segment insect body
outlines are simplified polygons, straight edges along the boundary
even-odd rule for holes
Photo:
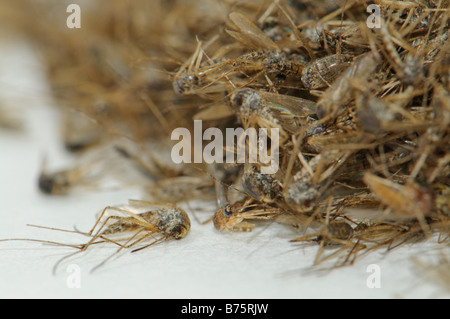
[[[243,181],[243,187],[245,192],[255,199],[261,201],[268,203],[271,203],[275,201],[282,200],[282,186],[279,180],[275,176],[268,174],[262,174],[256,166],[251,165],[247,165],[244,172]]]
[[[42,171],[38,179],[38,185],[41,192],[45,194],[52,195],[67,195],[75,185],[80,184],[85,181],[86,176],[88,171],[88,167],[74,167],[69,169],[58,171],[50,173],[48,172]]]
[[[415,183],[409,183],[405,185],[401,185],[377,176],[370,173],[366,173],[363,180],[374,193],[382,202],[390,207],[395,211],[406,216],[426,216],[431,212],[435,204],[435,200],[433,192]]]
[[[242,122],[248,126],[253,126],[250,124],[259,124],[260,127],[271,127],[280,128],[280,133],[293,132],[297,132],[303,121],[308,115],[313,113],[314,102],[307,100],[295,97],[271,93],[249,89],[238,89],[233,92],[230,97],[230,105],[233,110],[240,115]]]
[[[93,244],[105,242],[110,242],[120,246],[116,252],[93,269],[94,270],[106,263],[111,258],[122,250],[132,248],[153,236],[159,236],[159,238],[155,239],[149,244],[132,250],[133,253],[142,250],[162,241],[172,239],[179,240],[184,238],[189,232],[191,224],[187,213],[182,209],[172,205],[164,204],[156,204],[151,202],[130,200],[128,208],[114,207],[107,207],[103,212],[92,229],[87,235],[92,238],[88,243],[79,246],[80,252],[84,251]],[[114,215],[105,217],[110,210],[116,211],[122,213],[122,216]],[[117,235],[125,237],[114,239]],[[55,271],[57,266],[61,260],[55,266]]]
[[[299,211],[308,211],[313,207],[315,202],[321,194],[319,185],[314,182],[315,173],[313,172],[318,168],[319,164],[322,159],[322,155],[320,154],[310,160],[308,166],[304,166],[299,172],[294,175],[293,179],[286,189],[284,194],[286,202],[293,208]]]
[[[324,247],[329,246],[342,246],[336,253],[346,250],[354,245],[353,249],[355,249],[358,244],[355,245],[351,240],[354,235],[354,231],[352,227],[346,222],[342,221],[333,221],[328,224],[319,231],[314,233],[293,239],[291,242],[306,242],[311,241],[320,243],[320,247],[316,255],[315,259],[314,264],[317,264],[321,262],[330,257],[330,256],[325,257],[321,259],[323,253]],[[346,261],[347,261],[349,256],[347,256]]]
[[[82,244],[66,244],[62,243],[31,239],[6,239],[0,241],[13,241],[15,240],[39,242],[74,248],[78,250],[74,253],[66,256],[58,261],[54,267],[54,273],[62,261],[79,253],[86,251],[90,246],[103,243],[111,243],[120,247],[116,252],[94,268],[94,270],[105,264],[111,258],[123,249],[129,249],[135,247],[149,239],[152,239],[151,243],[134,249],[132,252],[136,252],[149,247],[159,242],[172,239],[179,240],[184,238],[189,233],[191,224],[189,217],[183,209],[169,204],[158,204],[144,201],[130,200],[128,206],[124,207],[109,207],[105,208],[90,231],[86,233],[78,230],[67,230],[41,226],[33,226],[35,227],[78,234],[90,237],[89,242]],[[110,214],[111,211],[116,211],[115,215]]]
[[[280,209],[263,206],[256,203],[252,204],[252,199],[249,200],[242,200],[235,203],[226,205],[218,209],[213,219],[214,225],[217,230],[230,232],[237,231],[250,231],[256,226],[246,220],[268,220],[273,219],[282,212]]]
[[[130,217],[125,217],[113,216],[107,217],[107,221],[111,219],[116,221],[106,226],[106,229],[100,233],[102,238],[102,236],[139,230],[151,233],[159,233],[168,238],[181,239],[186,236],[190,229],[190,221],[188,216],[185,211],[177,207],[168,205],[156,205],[142,201],[129,201],[132,207],[137,208],[151,204],[152,206],[147,208],[145,212],[136,214],[126,210],[113,207],[109,209],[121,211]]]
[[[331,242],[334,240],[346,240],[350,239],[353,235],[353,228],[346,222],[334,222],[327,225],[325,233],[321,235],[319,239],[327,238],[328,241]]]
[[[333,119],[341,112],[343,107],[350,101],[352,94],[351,86],[348,80],[351,78],[366,77],[376,69],[378,59],[374,53],[369,52],[356,58],[352,64],[335,82],[332,87],[328,88],[317,104],[316,111],[317,109],[317,115],[321,118],[328,118]]]
[[[347,66],[348,68],[348,63],[345,63],[350,61],[350,57],[347,55],[334,54],[317,60],[311,63],[304,68],[303,67],[301,79],[306,88],[310,90],[313,89],[317,89],[325,87],[334,81]]]
[[[392,60],[391,64],[395,71],[398,77],[404,84],[409,85],[417,84],[421,80],[424,78],[423,61],[421,57],[417,54],[409,52],[403,62],[394,45],[392,38],[393,38],[389,31],[388,24],[383,23],[381,29],[382,38],[384,46],[388,54],[389,60]]]
[[[41,192],[48,195],[67,195],[76,189],[94,187],[99,187],[101,179],[103,178],[105,173],[113,172],[113,165],[124,168],[124,164],[127,160],[117,156],[117,150],[113,145],[105,144],[104,146],[92,149],[81,153],[71,165],[65,169],[54,171],[50,171],[46,169],[46,157],[44,160],[43,166],[38,179],[38,187]]]

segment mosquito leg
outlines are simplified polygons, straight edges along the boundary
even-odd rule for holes
[[[104,239],[110,242],[120,246],[119,249],[92,269],[91,272],[92,273],[104,265],[112,258],[119,253],[122,249],[126,248],[131,247],[137,243],[138,242],[149,236],[151,234],[147,234],[133,243],[129,245],[127,245],[127,244],[139,235],[145,229],[141,229],[129,239],[125,245],[123,245],[113,240],[105,238]]]
[[[13,241],[25,241],[36,242],[54,245],[68,247],[79,249],[81,249],[81,245],[74,245],[61,243],[57,242],[42,240],[32,239],[14,238],[12,239],[4,239],[0,240],[0,242]]]
[[[314,260],[314,265],[318,265],[319,263],[320,258],[323,252],[324,247],[324,243],[323,239],[320,243],[320,245],[317,253]]]
[[[154,245],[155,244],[163,240],[167,239],[167,237],[163,237],[159,239],[146,246],[133,250],[132,253],[135,253],[142,250]]]
[[[109,209],[111,209],[113,208],[109,206],[104,209],[94,225],[90,231],[88,232],[89,236],[92,236],[92,234],[97,226],[100,222],[103,217]],[[105,225],[105,224],[106,223],[102,224]],[[98,232],[97,233],[98,235]]]

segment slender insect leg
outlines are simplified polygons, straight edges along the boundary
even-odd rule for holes
[[[146,246],[133,250],[132,253],[134,253],[140,251],[149,247],[163,240],[167,239],[167,237],[163,237],[159,239]]]
[[[320,258],[323,252],[324,246],[324,241],[323,239],[320,243],[320,245],[317,253],[314,260],[314,265],[318,265],[319,263]]]
[[[115,241],[109,239],[105,239],[115,244],[120,246],[119,249],[110,256],[104,260],[99,264],[92,269],[91,272],[92,273],[96,270],[105,265],[107,261],[108,261],[116,255],[123,249],[129,248],[134,246],[134,245],[148,237],[153,233],[151,232],[147,234],[146,234],[134,242],[128,245],[128,243],[132,241],[134,239],[143,231],[146,229],[142,229],[135,233],[124,245],[123,245]]]

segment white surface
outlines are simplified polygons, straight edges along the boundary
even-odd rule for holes
[[[135,254],[125,252],[91,275],[90,270],[117,249],[108,245],[95,247],[62,263],[56,275],[52,275],[52,268],[59,259],[73,251],[67,248],[28,242],[0,242],[0,298],[223,298],[383,298],[450,297],[445,292],[420,277],[410,261],[412,255],[437,256],[436,245],[429,243],[412,247],[405,247],[387,255],[379,251],[361,259],[353,266],[326,272],[311,271],[311,264],[318,247],[314,246],[301,248],[287,242],[296,235],[291,230],[275,224],[264,230],[260,228],[251,233],[222,234],[215,231],[212,224],[200,225],[189,210],[192,223],[191,233],[183,240],[163,243]],[[48,106],[52,103],[45,93],[48,89],[41,69],[31,51],[23,44],[1,47],[0,72],[1,96],[18,105],[26,122],[25,133],[0,132],[0,238],[34,238],[71,243],[81,243],[87,239],[78,235],[28,227],[28,223],[70,229],[75,225],[85,231],[90,229],[98,212],[105,206],[126,203],[129,198],[139,199],[141,192],[136,189],[126,189],[119,192],[78,194],[70,197],[47,197],[38,192],[36,183],[43,155],[46,151],[53,164],[66,164],[70,158],[62,149],[58,134],[57,113]],[[371,289],[366,286],[368,264],[379,264],[381,271],[381,289]],[[69,288],[67,281],[71,274],[67,271],[69,264],[77,264],[81,270],[81,288]],[[197,212],[196,216],[203,221],[210,217],[214,207],[203,207],[204,212]]]

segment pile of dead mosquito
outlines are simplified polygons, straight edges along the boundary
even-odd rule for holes
[[[376,1],[368,12],[369,1],[284,1],[184,0],[164,1],[109,1],[107,6],[93,2],[82,10],[82,28],[69,30],[58,13],[63,7],[32,5],[38,19],[20,26],[42,50],[55,99],[65,115],[62,127],[65,146],[81,156],[73,168],[57,173],[42,172],[40,188],[49,194],[66,194],[92,179],[91,164],[105,158],[104,148],[113,145],[114,156],[129,160],[139,169],[154,200],[175,203],[196,199],[220,198],[219,207],[213,218],[216,229],[225,231],[250,230],[261,222],[279,222],[306,230],[295,242],[318,242],[321,247],[334,245],[340,263],[351,263],[359,255],[378,248],[389,249],[426,238],[448,244],[450,224],[450,81],[449,2],[444,0],[400,1]],[[171,134],[175,128],[188,128],[194,135],[194,120],[202,120],[202,129],[219,128],[225,133],[226,128],[279,128],[279,168],[274,174],[262,174],[263,164],[173,164]],[[113,169],[98,169],[103,174],[114,174]],[[82,162],[88,153],[93,159]],[[91,155],[101,148],[102,155]],[[276,144],[271,139],[269,149]]]

